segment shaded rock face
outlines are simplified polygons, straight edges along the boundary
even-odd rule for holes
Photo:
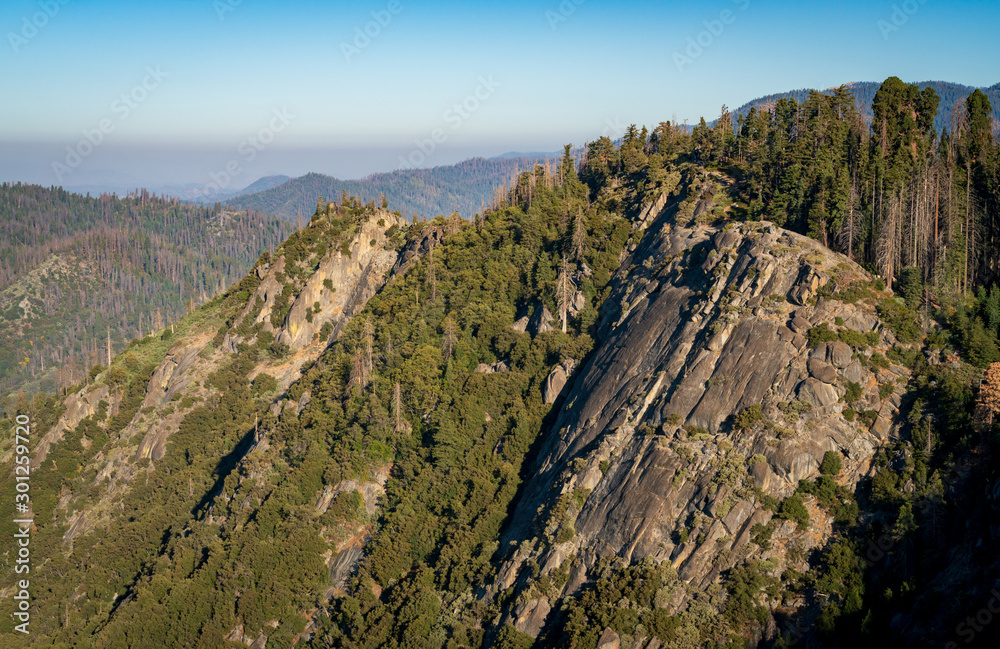
[[[328,594],[342,592],[364,554],[364,547],[370,537],[370,526],[358,524],[339,540],[334,546],[326,559],[330,580],[332,585]],[[375,474],[373,482],[359,482],[355,480],[344,480],[333,486],[328,486],[321,492],[316,504],[317,514],[327,511],[336,498],[343,493],[357,492],[361,497],[365,511],[368,516],[374,516],[381,505],[385,492],[385,486],[390,474],[391,465],[386,465]]]
[[[839,481],[852,488],[867,471],[876,448],[892,434],[896,404],[879,400],[878,380],[859,359],[872,353],[837,342],[810,349],[805,334],[819,323],[867,324],[878,330],[883,354],[896,340],[880,327],[872,306],[847,304],[819,295],[831,281],[839,287],[868,277],[860,267],[811,240],[766,223],[729,224],[726,228],[680,227],[666,216],[659,218],[620,269],[601,315],[598,348],[576,376],[552,430],[543,440],[532,480],[528,483],[503,540],[509,556],[500,566],[495,592],[532,584],[531,566],[538,565],[541,578],[575,556],[574,565],[590,567],[606,555],[632,561],[647,557],[672,563],[681,578],[700,590],[719,578],[722,571],[750,557],[776,557],[780,571],[794,564],[784,554],[787,547],[822,547],[832,532],[832,518],[806,497],[814,522],[804,533],[787,521],[775,527],[773,551],[750,544],[752,526],[770,521],[753,488],[780,500],[792,494],[800,479],[816,478],[825,451],[838,451],[846,457]],[[846,375],[856,376],[864,391],[855,408],[879,411],[885,430],[844,419]],[[569,581],[558,593],[548,592],[552,607],[587,580],[572,569]],[[751,406],[760,406],[763,417],[742,431],[733,418]],[[575,533],[570,541],[556,542],[556,532],[570,527]],[[516,622],[527,612],[510,611],[504,619]]]
[[[425,230],[421,237],[408,242],[400,252],[392,269],[392,275],[404,273],[414,264],[426,255],[444,239],[446,233],[444,227],[435,227]]]

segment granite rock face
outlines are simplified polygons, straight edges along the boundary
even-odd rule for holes
[[[554,403],[568,381],[577,363],[576,359],[566,359],[553,369],[543,385],[543,398],[546,404]]]
[[[867,472],[875,450],[893,434],[893,417],[898,405],[879,398],[879,380],[865,361],[876,350],[884,354],[896,341],[880,324],[871,303],[848,304],[834,299],[836,289],[870,278],[859,266],[814,241],[767,223],[731,223],[724,228],[679,225],[666,213],[651,224],[642,240],[622,263],[600,316],[599,345],[587,363],[576,370],[555,424],[544,436],[536,465],[502,541],[507,553],[494,587],[498,593],[512,586],[526,593],[536,581],[571,561],[566,585],[546,593],[546,605],[509,611],[502,619],[535,636],[545,627],[538,616],[588,581],[587,570],[601,558],[613,555],[627,562],[647,557],[670,562],[694,589],[701,590],[720,578],[720,572],[750,557],[775,557],[779,572],[790,566],[808,570],[785,555],[788,547],[822,547],[832,534],[832,518],[807,497],[813,525],[802,533],[788,521],[776,521],[771,551],[750,543],[753,525],[769,523],[773,513],[760,503],[763,493],[779,500],[793,494],[799,480],[816,478],[825,452],[837,451],[845,457],[838,481],[850,488]],[[839,340],[810,346],[809,331],[823,323],[834,333],[851,328],[878,344],[853,348]],[[851,407],[881,413],[874,427],[843,416],[848,380],[862,385],[862,396]],[[749,427],[736,426],[735,417],[750,407],[760,407],[760,415]]]
[[[318,266],[295,297],[280,326],[276,328],[271,323],[271,313],[284,286],[278,278],[286,273],[284,258],[279,258],[267,271],[256,291],[249,299],[243,315],[252,315],[255,322],[263,324],[263,330],[272,332],[276,340],[289,346],[293,351],[310,344],[326,323],[332,324],[335,332],[351,317],[363,308],[372,295],[381,288],[399,256],[394,249],[386,249],[386,230],[393,226],[403,227],[405,223],[401,218],[387,211],[381,211],[378,219],[371,218],[363,222],[346,250],[331,248],[320,261]],[[256,313],[252,313],[259,297],[263,304]]]

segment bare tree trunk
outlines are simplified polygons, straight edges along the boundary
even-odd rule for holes
[[[970,249],[972,245],[972,237],[970,229],[971,197],[971,167],[969,161],[966,161],[967,175],[967,184],[966,211],[964,232],[965,246],[964,264],[962,294],[968,293],[969,277],[969,263]]]
[[[567,315],[570,298],[568,294],[569,286],[568,268],[565,256],[562,256],[558,284],[558,304],[563,333],[567,333]]]
[[[394,428],[397,433],[405,431],[402,420],[401,391],[401,387],[399,382],[396,382],[394,388],[393,404]]]

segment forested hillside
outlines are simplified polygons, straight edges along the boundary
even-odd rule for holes
[[[977,89],[955,83],[939,81],[927,81],[914,84],[921,90],[928,88],[933,89],[940,99],[940,106],[934,120],[934,127],[939,133],[946,128],[952,128],[953,111],[957,108],[960,114],[964,109],[964,100]],[[750,101],[733,110],[733,115],[746,116],[752,107],[759,111],[775,104],[782,99],[793,99],[799,103],[805,102],[813,90],[809,89],[800,89],[791,91],[767,95]],[[869,124],[873,116],[872,105],[876,94],[881,86],[880,82],[852,82],[845,85],[855,97],[858,110]],[[978,89],[990,100],[993,109],[993,119],[1000,121],[1000,83]],[[836,89],[825,89],[822,94],[833,94]]]
[[[126,198],[106,195],[96,198],[85,197],[56,188],[17,184],[0,184],[0,345],[0,387],[4,395],[21,388],[30,394],[38,390],[53,392],[78,381],[92,365],[105,362],[109,334],[113,353],[136,335],[163,327],[241,278],[263,250],[272,250],[291,230],[287,223],[259,213],[195,207],[142,192]]]
[[[967,295],[974,286],[990,287],[996,280],[998,253],[998,197],[997,160],[991,102],[979,91],[974,92],[955,116],[955,129],[936,132],[933,125],[941,100],[932,89],[921,90],[892,76],[881,87],[873,101],[874,118],[870,129],[861,118],[849,88],[841,87],[832,96],[813,92],[804,103],[780,99],[769,112],[752,109],[733,134],[731,116],[724,116],[711,130],[703,124],[692,131],[691,152],[700,162],[731,167],[740,182],[740,211],[745,219],[766,219],[810,236],[878,270],[890,285],[912,292],[919,303],[932,297]]]
[[[410,220],[415,215],[426,218],[456,212],[464,218],[470,218],[492,202],[496,190],[506,188],[519,172],[532,168],[537,160],[516,157],[488,159],[473,158],[454,165],[420,169],[404,169],[386,173],[379,173],[357,180],[341,180],[320,174],[312,173],[288,181],[272,189],[231,199],[226,204],[235,209],[252,209],[279,216],[294,223],[300,218],[307,218],[314,210],[317,197],[322,196],[339,199],[342,195],[361,197],[365,201],[383,196],[392,209],[402,211]]]
[[[108,368],[97,367],[62,400],[46,395],[14,404],[2,426],[12,430],[14,413],[30,416],[38,446],[32,472],[32,637],[10,636],[10,646],[457,647],[868,647],[997,646],[1000,630],[976,619],[1000,579],[1000,373],[997,215],[999,151],[985,94],[972,93],[947,133],[933,129],[941,98],[892,77],[875,94],[871,126],[862,118],[849,88],[776,103],[772,109],[686,129],[667,122],[591,142],[582,161],[570,156],[522,174],[471,220],[444,217],[406,224],[376,203],[377,198],[310,199],[310,221],[238,282],[167,329],[131,342]],[[3,555],[2,601],[12,604],[14,556]],[[0,486],[0,501],[15,502],[12,480]]]

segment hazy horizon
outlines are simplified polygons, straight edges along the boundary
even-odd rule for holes
[[[990,31],[1000,7],[981,0],[938,5],[921,1],[841,4],[725,0],[709,5],[666,6],[638,1],[611,4],[590,0],[509,4],[449,3],[431,8],[395,0],[359,4],[247,2],[228,0],[154,4],[55,0],[13,0],[0,9],[7,45],[0,47],[0,76],[15,92],[0,108],[0,180],[63,186],[209,184],[228,175],[227,189],[238,189],[265,175],[317,172],[348,180],[400,168],[448,165],[475,156],[491,157],[510,151],[556,151],[569,142],[578,147],[603,134],[618,137],[629,123],[652,126],[662,121],[713,119],[723,104],[734,107],[759,96],[806,87],[825,88],[852,81],[880,81],[893,74],[907,81],[941,80],[983,87],[1000,81],[992,64],[1000,50]],[[944,38],[970,44],[965,49],[928,47]]]

